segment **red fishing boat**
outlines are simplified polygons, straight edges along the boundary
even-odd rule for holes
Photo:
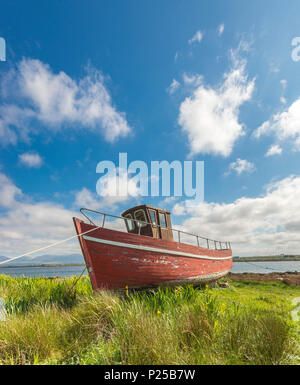
[[[89,224],[77,218],[73,218],[81,248],[92,284],[94,290],[101,289],[144,288],[167,285],[199,284],[210,281],[214,281],[226,275],[232,267],[232,253],[230,243],[217,241],[191,234],[172,228],[170,216],[170,212],[147,205],[140,205],[123,212],[121,218],[85,208],[80,210],[89,222]],[[101,224],[96,224],[91,214],[100,216]],[[120,228],[123,223],[124,229]]]

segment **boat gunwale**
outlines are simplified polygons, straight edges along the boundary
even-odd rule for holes
[[[127,233],[123,231],[101,227],[88,223],[81,219],[74,217],[73,219],[81,224],[90,227],[96,227],[89,235],[93,238],[102,240],[107,241],[111,241],[113,233],[118,233],[123,236],[126,235],[126,242],[129,246],[127,247],[131,248],[131,245],[138,246],[154,248],[160,248],[162,253],[164,252],[168,255],[170,252],[183,253],[187,253],[194,254],[196,258],[200,258],[204,259],[205,256],[215,255],[217,259],[219,260],[228,259],[232,259],[232,250],[230,249],[217,250],[213,249],[209,249],[204,247],[186,243],[167,240],[163,240],[158,238],[153,238],[149,236]],[[86,239],[86,235],[78,237],[86,241],[94,241],[92,240]],[[105,231],[105,234],[98,233],[98,231]],[[113,241],[117,243],[121,243],[125,240],[121,241]],[[221,257],[224,254],[227,256]],[[94,234],[94,230],[96,233]],[[216,256],[221,255],[218,257]]]
[[[164,254],[172,255],[184,258],[191,258],[211,260],[218,260],[220,261],[225,260],[232,259],[232,256],[216,257],[206,255],[198,254],[188,253],[182,250],[175,250],[164,248],[166,249],[157,248],[149,246],[141,245],[137,245],[132,243],[116,242],[118,241],[107,240],[103,238],[98,238],[84,235],[82,238],[86,241],[95,242],[110,245],[114,247],[119,247],[137,249],[146,251]],[[194,246],[182,243],[183,247],[185,245]],[[108,230],[110,229],[105,229]]]

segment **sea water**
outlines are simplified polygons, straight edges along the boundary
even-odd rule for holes
[[[67,277],[81,274],[85,266],[51,266],[47,267],[43,266],[41,267],[9,267],[11,268],[0,267],[0,274],[5,274],[14,277],[33,277],[37,276],[42,277]],[[270,262],[234,262],[231,272],[236,273],[241,273],[246,272],[266,274],[266,273],[277,272],[297,271],[300,272],[300,261],[274,261]],[[86,270],[84,274],[87,274]]]

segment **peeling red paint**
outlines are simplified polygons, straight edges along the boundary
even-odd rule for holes
[[[92,268],[90,275],[93,289],[115,289],[127,287],[143,287],[166,284],[175,284],[213,280],[227,273],[232,268],[232,258],[221,260],[232,255],[232,250],[213,250],[186,244],[133,234],[103,228],[99,228],[87,234],[91,237],[103,240],[125,243],[132,245],[163,249],[169,252],[173,251],[220,258],[219,260],[204,259],[160,253],[152,251],[133,249],[91,241],[79,236],[80,245],[88,268]],[[95,227],[74,217],[74,223],[78,234],[91,230]]]

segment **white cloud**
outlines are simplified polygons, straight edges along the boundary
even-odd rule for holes
[[[299,253],[300,235],[300,222],[299,218],[300,206],[300,176],[290,176],[268,186],[265,193],[261,197],[251,198],[243,197],[238,199],[231,203],[202,203],[198,207],[188,208],[181,204],[175,204],[172,214],[188,214],[188,219],[184,221],[183,226],[186,231],[198,234],[213,239],[224,241],[232,241],[233,255],[266,255],[276,254],[279,249]]]
[[[261,255],[274,254],[280,247],[282,251],[288,250],[299,253],[300,235],[300,222],[299,218],[300,206],[300,176],[289,176],[289,177],[267,186],[265,193],[259,197],[253,198],[242,197],[230,203],[203,203],[196,207],[190,208],[184,206],[184,202],[176,204],[172,211],[173,215],[189,215],[180,228],[181,229],[217,240],[231,241],[234,255]],[[79,215],[77,211],[69,210],[58,204],[51,202],[34,202],[24,195],[18,187],[4,174],[0,174],[0,208],[6,212],[1,216],[0,227],[0,255],[13,256],[38,248],[74,235],[75,233],[72,217]],[[76,238],[75,240],[46,251],[50,254],[64,255],[81,252]],[[89,206],[95,198],[94,194],[89,195],[89,190],[85,189],[81,194],[82,198],[86,197]],[[118,229],[124,228],[123,223],[112,223],[108,226]]]
[[[269,65],[270,72],[277,73],[281,72],[280,71],[280,69],[279,65],[273,62],[270,62]]]
[[[0,106],[0,142],[5,145],[8,144],[16,144],[19,139],[24,141],[28,141],[29,133],[30,131],[34,132],[35,130],[29,127],[28,123],[31,119],[35,119],[35,112],[28,108],[21,108],[15,105],[5,104]]]
[[[254,164],[251,162],[238,158],[236,161],[231,163],[229,167],[229,171],[225,173],[225,175],[229,175],[232,171],[234,171],[239,175],[243,173],[250,173],[254,172],[255,168]]]
[[[281,98],[280,96],[280,101],[282,104],[286,104],[287,102],[286,98],[282,96]]]
[[[179,199],[178,197],[174,196],[169,196],[171,197],[166,197],[166,198],[159,202],[159,207],[165,208],[163,207],[169,206],[173,204],[174,204],[175,201]]]
[[[75,207],[86,208],[92,209],[95,210],[99,210],[102,206],[100,199],[96,194],[91,192],[91,191],[84,187],[79,191],[75,194],[75,199],[74,203]]]
[[[72,217],[82,217],[78,211],[78,207],[84,207],[107,212],[107,208],[132,198],[131,196],[123,197],[100,197],[85,188],[75,194],[75,199],[73,203],[74,210],[68,209],[57,203],[48,201],[42,201],[36,202],[26,195],[15,185],[11,179],[4,174],[0,172],[0,211],[2,212],[0,224],[0,255],[9,257],[13,257],[48,245],[76,235]],[[78,240],[75,238],[70,241],[34,254],[33,257],[38,257],[38,255],[50,254],[55,255],[81,254]],[[105,227],[123,231],[126,231],[124,221],[107,218]],[[137,187],[132,180],[129,184],[131,191]],[[120,183],[124,182],[121,177]],[[97,219],[99,222],[99,215]]]
[[[18,156],[21,163],[28,167],[31,167],[38,168],[43,164],[43,160],[42,159],[38,153],[24,153]]]
[[[185,208],[182,204],[178,203],[177,203],[173,206],[172,210],[172,214],[176,216],[180,216],[185,214]]]
[[[244,127],[239,121],[239,109],[241,105],[250,99],[253,93],[255,80],[248,80],[245,70],[245,62],[238,59],[238,53],[232,50],[233,67],[230,72],[224,75],[224,82],[219,87],[213,88],[199,83],[200,77],[195,77],[197,86],[190,96],[183,101],[180,106],[178,122],[181,126],[183,131],[188,134],[188,140],[191,154],[210,154],[226,156],[230,155],[235,143],[244,133]],[[239,50],[244,48],[240,45]]]
[[[224,30],[224,23],[223,23],[221,24],[220,24],[217,30],[218,37],[219,36],[221,36],[223,34]]]
[[[88,211],[84,211],[87,215],[92,221],[96,225],[102,225],[102,223],[104,216],[98,213],[101,212],[108,213],[108,209],[112,210],[116,209],[118,204],[124,202],[132,197],[127,197],[127,199],[115,197],[100,197],[86,188],[84,188],[76,193],[75,197],[74,206],[80,208],[84,208],[94,210],[99,212],[95,213]],[[111,229],[121,231],[127,231],[125,223],[123,219],[117,219],[107,216],[105,219],[105,227]]]
[[[195,74],[193,75],[188,75],[187,73],[183,73],[183,81],[186,86],[189,86],[196,87],[203,83],[203,79],[204,80],[202,75]]]
[[[43,128],[55,132],[68,129],[83,129],[101,133],[107,141],[112,142],[118,138],[127,135],[131,130],[124,113],[118,112],[114,106],[109,92],[104,83],[104,78],[99,71],[89,69],[86,76],[78,81],[73,80],[65,72],[54,73],[49,66],[38,60],[23,59],[16,68],[2,77],[1,91],[5,101],[0,107],[0,140],[4,143],[16,143],[18,139],[26,139],[32,133],[36,134],[38,130],[33,123],[38,122],[43,124]]]
[[[176,90],[180,87],[180,83],[175,79],[173,79],[171,84],[170,85],[167,89],[167,92],[171,95],[176,92]]]
[[[119,169],[117,176],[109,176],[107,175],[102,177],[98,193],[101,194],[102,199],[106,206],[113,207],[118,204],[126,202],[132,199],[138,199],[140,196],[140,189],[138,185],[139,180],[129,176],[126,171]]]
[[[35,202],[27,196],[4,174],[0,172],[0,209],[2,212],[0,224],[0,255],[12,257],[40,248],[75,235],[75,230],[72,218],[73,216],[82,217],[77,208],[83,206],[93,209],[102,209],[107,212],[107,202],[106,197],[102,199],[85,188],[76,194],[73,204],[75,210],[68,209],[57,203],[46,201]],[[75,237],[75,239],[54,247],[42,251],[33,255],[34,257],[45,254],[60,255],[66,255],[74,253],[81,254],[78,241]],[[125,227],[123,221],[112,221],[108,220],[106,227],[125,231]]]
[[[283,94],[286,89],[287,85],[287,80],[285,79],[281,79],[280,81],[282,88]],[[286,104],[287,102],[286,98],[282,95],[280,98],[280,102],[283,104]]]
[[[203,34],[199,29],[188,42],[190,44],[194,43],[195,42],[199,42],[197,43],[201,42],[201,41],[203,37]]]
[[[7,208],[11,207],[15,204],[16,200],[16,198],[22,196],[22,193],[20,189],[15,186],[11,179],[6,176],[5,174],[1,173],[0,174],[0,208],[2,207]]]
[[[269,135],[274,134],[280,142],[288,139],[293,140],[293,146],[294,150],[300,150],[300,98],[299,98],[291,104],[287,109],[282,112],[273,115],[270,119],[266,121],[254,131],[254,137],[259,138],[263,135]]]
[[[281,155],[282,153],[282,148],[278,145],[272,145],[268,150],[266,154],[264,155],[267,157],[275,155]]]
[[[5,174],[0,174],[0,208],[2,212],[0,224],[0,255],[13,256],[20,254],[42,247],[59,240],[66,238],[75,234],[74,226],[72,222],[72,216],[79,214],[66,209],[60,205],[52,202],[33,202],[26,196],[22,192]],[[80,253],[77,239],[76,242],[69,242],[61,246],[50,249],[46,252],[61,254]]]
[[[76,193],[74,203],[75,207],[83,207],[96,210],[109,208],[114,210],[118,204],[124,203],[134,199],[139,199],[140,195],[140,189],[138,186],[138,180],[132,178],[125,172],[119,171],[116,176],[110,176],[106,175],[101,178],[99,189],[100,191],[97,190],[97,194],[92,192],[85,187]]]
[[[287,86],[287,80],[285,79],[281,79],[280,82],[282,86],[283,90],[285,90]]]

